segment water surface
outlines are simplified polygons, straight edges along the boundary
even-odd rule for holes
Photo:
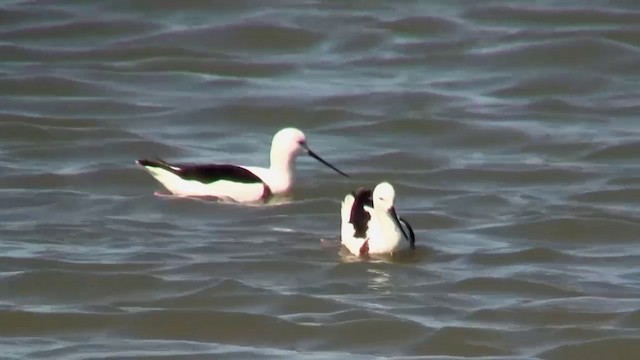
[[[640,7],[633,1],[490,1],[159,1],[155,0],[51,1],[5,1],[0,8],[0,270],[0,344],[7,359],[201,359],[316,359],[400,357],[439,359],[635,359],[640,352],[640,166],[640,105]],[[249,207],[153,196],[161,187],[132,160],[153,156],[182,161],[219,161],[266,166],[271,135],[284,126],[303,128],[313,149],[353,177],[347,181],[309,158],[298,159],[298,184],[291,200],[277,206]],[[410,257],[357,261],[338,247],[340,200],[349,191],[386,180],[395,184],[398,210],[415,228],[420,249]]]

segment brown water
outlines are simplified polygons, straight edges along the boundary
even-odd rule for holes
[[[370,359],[389,356],[437,359],[640,359],[640,5],[635,1],[273,1],[44,0],[3,2],[0,9],[0,347],[3,359],[179,358],[198,359]],[[286,125],[303,128],[313,149],[353,176],[347,181],[310,159],[299,159],[297,188],[292,200],[278,206],[250,207],[152,196],[159,184],[132,163],[138,157],[157,156],[183,161],[226,161],[265,166],[271,135]],[[335,245],[339,235],[339,201],[348,191],[384,180],[396,185],[399,211],[416,229],[419,248],[414,256],[356,262]]]

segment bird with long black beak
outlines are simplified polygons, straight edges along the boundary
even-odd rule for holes
[[[381,182],[373,190],[362,188],[346,196],[342,203],[341,214],[342,219],[341,234],[341,242],[352,254],[362,256],[380,254],[392,254],[402,250],[415,248],[415,237],[412,227],[408,222],[397,215],[394,204],[395,198],[395,191],[392,185],[387,182]]]
[[[159,159],[150,160],[144,159],[135,162],[146,170],[168,190],[174,195],[200,197],[210,197],[237,202],[263,202],[275,195],[285,195],[291,192],[294,182],[295,159],[302,154],[306,154],[332,169],[344,177],[349,176],[326,161],[310,149],[303,132],[294,128],[284,128],[274,135],[271,146],[269,168],[228,164],[181,164],[169,163]]]

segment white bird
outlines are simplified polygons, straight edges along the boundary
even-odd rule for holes
[[[333,166],[309,149],[303,132],[294,128],[284,128],[274,135],[271,146],[270,159],[270,168],[225,164],[171,164],[162,160],[136,160],[137,164],[143,167],[168,190],[175,195],[184,196],[211,197],[243,203],[250,202],[266,201],[274,195],[284,195],[290,192],[294,183],[295,159],[301,154],[305,153],[344,176],[349,176]]]
[[[408,222],[397,215],[394,207],[395,191],[392,185],[387,182],[382,182],[376,186],[374,190],[362,188],[346,196],[342,203],[341,210],[342,225],[341,230],[341,242],[352,254],[362,256],[378,254],[391,254],[408,248],[415,249],[415,236],[412,228]]]

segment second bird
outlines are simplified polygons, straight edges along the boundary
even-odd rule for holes
[[[415,248],[415,236],[413,230],[408,222],[397,215],[394,204],[395,198],[395,191],[392,185],[387,182],[382,182],[376,186],[374,190],[362,188],[346,196],[342,203],[341,212],[342,223],[341,228],[341,237],[342,243],[352,254],[362,256],[380,254],[392,254],[401,250]]]

